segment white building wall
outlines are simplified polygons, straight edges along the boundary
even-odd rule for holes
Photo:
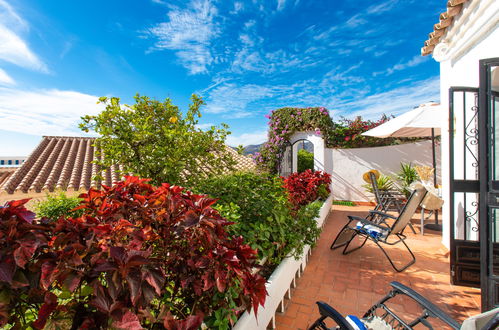
[[[414,165],[421,165],[432,166],[432,152],[431,141],[424,141],[420,142],[391,146],[348,149],[328,149],[332,162],[332,175],[333,197],[336,200],[360,201],[365,202],[373,200],[373,196],[365,191],[362,185],[366,183],[362,179],[363,174],[372,169],[376,169],[381,173],[395,178],[397,172],[400,172],[400,163],[411,163]],[[437,169],[437,181],[440,182],[440,148],[438,143],[436,147]]]
[[[440,62],[440,102],[446,110],[449,106],[449,87],[454,86],[479,87],[479,60],[488,58],[499,57],[499,1],[493,0],[468,1],[460,16],[456,18],[454,24],[449,28],[447,33],[436,47],[433,54],[434,59]],[[443,195],[445,200],[449,200],[450,195],[449,186],[450,179],[449,172],[449,119],[447,115],[447,120],[442,123],[442,169]],[[449,203],[443,205],[443,244],[449,247],[450,238],[449,225],[450,227]],[[455,172],[460,172],[464,171],[462,163],[456,164]],[[463,132],[456,132],[456,140]]]

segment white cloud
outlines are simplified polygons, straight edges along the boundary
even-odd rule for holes
[[[416,82],[412,84],[375,94],[355,99],[351,101],[341,103],[337,105],[335,110],[339,111],[344,115],[350,117],[357,116],[361,116],[368,119],[377,119],[383,114],[392,115],[397,115],[410,110],[419,105],[431,101],[438,101],[440,97],[439,77],[432,77],[432,78]]]
[[[428,60],[429,59],[428,57],[424,57],[420,55],[415,55],[413,58],[408,61],[404,63],[399,63],[388,69],[384,71],[376,72],[373,73],[373,76],[377,76],[383,74],[390,75],[397,71],[399,71],[403,70],[407,68],[416,66]]]
[[[354,28],[367,23],[367,20],[360,15],[358,14],[351,17],[351,18],[346,21],[345,26],[349,28]]]
[[[104,106],[96,104],[98,97],[73,91],[55,90],[57,89],[45,90],[22,90],[11,88],[0,88],[0,129],[4,130],[36,135],[81,135],[82,133],[78,128],[78,124],[81,116],[88,114],[95,114],[102,110]]]
[[[15,85],[15,82],[4,70],[0,68],[0,85]]]
[[[253,113],[248,110],[248,106],[252,103],[259,100],[273,95],[272,89],[268,87],[253,84],[238,86],[232,83],[224,83],[211,90],[206,100],[207,105],[205,111],[209,113],[220,114],[225,114],[227,117],[238,118],[251,116]]]
[[[234,2],[234,9],[229,13],[233,14],[237,14],[243,10],[244,10],[244,4],[241,2],[238,1]]]
[[[168,21],[157,24],[148,30],[151,36],[157,39],[152,50],[173,50],[183,66],[188,69],[191,74],[207,73],[210,65],[213,61],[213,56],[210,49],[211,41],[218,35],[219,30],[214,21],[214,16],[218,13],[216,9],[209,0],[193,0],[187,9],[172,8],[168,13]]]
[[[25,68],[46,73],[48,72],[48,68],[28,46],[26,42],[19,35],[21,31],[28,29],[28,25],[14,10],[7,2],[0,0],[0,59]]]
[[[227,138],[226,143],[227,145],[235,147],[241,145],[245,146],[252,145],[260,144],[266,141],[267,139],[267,130],[260,130],[262,131],[258,131],[251,133],[244,133],[240,135],[229,135]]]
[[[216,126],[215,124],[211,123],[201,123],[203,124],[198,124],[197,123],[196,128],[203,130],[205,130],[211,128],[212,126]]]
[[[286,4],[286,0],[277,0],[277,10],[279,11],[283,9],[284,9],[284,8]]]
[[[367,11],[366,9],[367,14],[372,14],[374,15],[381,14],[390,10],[397,4],[398,0],[388,0],[388,1],[378,4],[373,5],[367,8]]]

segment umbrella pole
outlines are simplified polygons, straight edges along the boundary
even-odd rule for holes
[[[432,143],[432,151],[434,174],[433,172],[434,178],[434,182],[435,188],[437,184],[436,163],[435,136],[434,132],[434,128],[431,128],[431,133],[432,133],[431,137]],[[428,224],[424,225],[425,228],[436,231],[442,231],[442,226],[438,221],[438,210],[434,210],[435,219],[435,223],[431,224]]]
[[[434,128],[431,128],[431,132],[432,150],[432,156],[433,166],[434,172],[433,170],[434,181],[434,185],[436,188],[437,184],[437,177],[436,160],[435,135]]]

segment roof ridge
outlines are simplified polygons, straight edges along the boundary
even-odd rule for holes
[[[45,139],[77,139],[88,140],[97,139],[97,137],[93,137],[75,136],[47,136],[45,135],[41,137]]]
[[[460,14],[465,3],[471,0],[449,0],[447,3],[447,10],[439,15],[439,22],[435,24],[432,32],[428,35],[428,39],[424,43],[424,45],[421,49],[421,55],[424,56],[428,55],[432,53],[435,47],[440,41],[441,38],[446,34],[447,30],[452,24],[456,16]]]

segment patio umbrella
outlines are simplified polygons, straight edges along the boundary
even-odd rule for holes
[[[439,103],[431,102],[422,104],[414,109],[394,118],[383,124],[363,133],[362,135],[384,138],[389,137],[431,137],[432,143],[432,159],[434,171],[434,184],[436,187],[437,181],[435,143],[435,136],[442,134],[440,129],[444,114],[444,110]],[[442,227],[438,222],[438,211],[435,211],[435,224],[425,224],[426,228],[434,230],[441,231]]]
[[[444,112],[439,103],[432,102],[423,104],[410,111],[390,120],[387,122],[361,134],[363,135],[383,138],[392,137],[431,137],[432,141],[432,151],[434,174],[434,184],[437,185],[435,146],[435,136],[440,135],[442,130],[440,128]]]

